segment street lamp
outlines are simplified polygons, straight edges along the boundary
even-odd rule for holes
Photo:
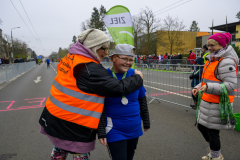
[[[16,28],[11,28],[11,35],[12,47],[12,58],[13,56],[13,44],[12,33],[12,29],[21,28],[19,27],[14,27]]]

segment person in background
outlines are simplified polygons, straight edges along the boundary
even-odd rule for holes
[[[36,66],[38,63],[38,59],[36,57],[35,62],[36,60]]]
[[[202,56],[204,60],[204,63],[206,63],[206,59],[205,58],[210,52],[208,50],[207,44],[205,44],[202,49],[203,56]]]
[[[171,61],[172,59],[173,69],[174,70],[176,70],[177,59],[177,55],[175,54],[173,55]]]
[[[202,75],[203,69],[204,66],[196,66],[196,70],[194,70],[194,71],[189,77],[190,80],[192,80],[191,85],[192,89],[193,88],[201,82]],[[198,96],[194,96],[192,93],[192,97],[194,102],[194,104],[189,106],[193,108],[191,109],[195,109],[196,111],[197,105]],[[195,64],[198,65],[204,65],[204,59],[201,57],[200,57],[196,59]]]
[[[172,58],[172,55],[170,53],[167,58],[167,62],[168,66],[167,64],[168,70],[170,70],[170,66]]]
[[[47,63],[47,68],[50,68],[50,59],[48,57],[46,61]]]
[[[177,59],[178,69],[180,72],[181,68],[180,66],[182,62],[182,55],[179,53],[178,52]]]
[[[14,63],[19,63],[19,59],[17,58],[15,58]]]
[[[108,53],[109,42],[110,40],[106,34],[102,31],[97,29],[89,29],[82,32],[78,37],[78,41],[70,47],[69,52],[59,63],[57,67],[57,73],[50,91],[50,95],[46,101],[46,105],[40,117],[39,122],[41,127],[39,132],[47,136],[54,146],[52,151],[51,158],[53,160],[65,160],[68,154],[72,152],[74,160],[90,160],[90,152],[95,149],[95,142],[97,130],[102,112],[104,107],[105,96],[118,97],[125,95],[127,95],[143,86],[142,73],[136,70],[134,75],[128,77],[122,80],[118,80],[110,75],[108,71],[100,64]]]
[[[98,130],[98,137],[100,141],[103,145],[108,145],[108,147],[112,160],[132,160],[134,156],[135,151],[137,147],[139,137],[143,134],[141,125],[141,121],[143,121],[143,127],[146,132],[150,127],[150,123],[147,102],[145,94],[146,90],[143,86],[131,93],[124,96],[114,97],[110,96],[106,97],[105,102],[104,112],[101,118]],[[134,47],[128,44],[119,44],[115,46],[114,54],[111,55],[111,60],[113,64],[113,68],[108,68],[107,71],[114,77],[119,80],[123,79],[126,77],[132,76],[134,73],[134,69],[131,69],[134,59],[134,55],[132,51]]]
[[[163,60],[167,63],[165,64],[169,64],[168,61],[168,53],[165,53],[164,57],[163,55]],[[165,67],[166,71],[168,69],[169,71],[169,65],[166,65]]]
[[[194,52],[191,52],[191,53],[188,58],[188,60],[190,63],[191,67],[190,67],[192,71],[194,70],[194,66],[196,58],[196,54],[195,56]]]
[[[222,88],[221,84],[224,83],[226,88],[229,100],[232,106],[235,97],[237,85],[237,67],[239,63],[239,58],[235,51],[231,45],[227,46],[231,39],[231,33],[216,33],[208,38],[207,44],[210,54],[205,57],[207,60],[204,67],[203,71],[202,82],[195,86],[192,92],[195,97],[200,89],[203,92],[202,99],[200,103],[198,114],[197,122],[199,131],[201,132],[205,140],[209,144],[208,152],[206,156],[202,157],[203,160],[222,160],[224,159],[221,153],[221,148],[220,135],[219,137],[220,130],[229,129],[233,129],[235,125],[231,120],[222,121],[220,114],[221,109],[221,114],[224,112],[219,105],[220,100],[220,96],[222,93]],[[232,110],[232,108],[227,109]]]
[[[155,54],[152,58],[151,56],[152,64],[152,68],[155,69],[155,66],[158,60],[158,58]]]

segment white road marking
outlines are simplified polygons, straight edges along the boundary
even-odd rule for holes
[[[52,65],[51,66],[56,73],[57,73],[57,72]]]
[[[173,78],[182,79],[189,79],[187,78],[179,77],[173,76]]]
[[[38,76],[36,80],[33,81],[36,83],[37,83],[41,81],[40,78],[41,80],[41,76]]]
[[[172,85],[161,83],[154,82],[148,81],[146,81],[146,82],[158,84],[168,86],[180,88],[191,90],[191,88],[183,87]]]
[[[158,88],[153,87],[145,85],[143,86],[151,88],[157,90],[158,90],[169,93],[170,94],[172,94],[184,97],[188,98],[192,98],[192,97],[181,94],[169,91]]]

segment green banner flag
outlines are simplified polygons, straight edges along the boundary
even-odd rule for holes
[[[132,18],[130,12],[126,7],[119,5],[117,5],[108,10],[103,20],[109,31],[113,39],[116,44],[129,44],[133,46],[134,46],[133,26]],[[135,66],[135,61],[132,67],[134,70]]]

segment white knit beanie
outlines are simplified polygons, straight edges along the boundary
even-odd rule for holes
[[[84,45],[85,47],[89,48],[89,49],[104,43],[110,41],[110,40],[106,34],[102,31],[97,29],[90,29],[83,31],[78,37],[78,41]]]

